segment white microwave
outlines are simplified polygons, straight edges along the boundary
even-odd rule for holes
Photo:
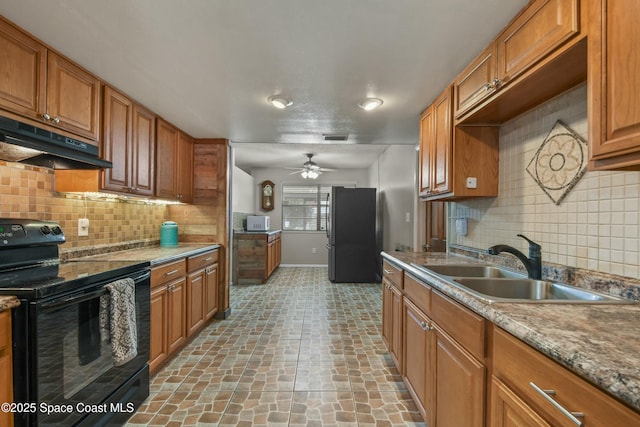
[[[247,231],[268,231],[270,228],[270,216],[253,216],[249,215],[251,216],[247,216]]]

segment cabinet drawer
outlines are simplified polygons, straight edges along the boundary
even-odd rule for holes
[[[178,261],[173,262],[156,267],[151,270],[151,286],[153,287],[159,285],[186,275],[186,261],[187,260],[183,259]]]
[[[438,324],[470,353],[478,359],[482,361],[485,355],[485,319],[445,296],[433,290],[431,298],[431,315],[434,321]]]
[[[401,289],[403,288],[403,270],[395,266],[389,262],[383,259],[383,275],[397,287]]]
[[[218,250],[212,250],[201,254],[189,257],[187,260],[187,268],[189,272],[192,272],[218,262]]]
[[[0,353],[6,348],[10,346],[11,342],[11,310],[6,310],[0,313]]]
[[[582,421],[587,421],[590,427],[603,426],[623,426],[640,425],[640,415],[625,406],[560,365],[496,326],[493,330],[493,374],[506,384],[524,401],[542,415],[552,425],[574,425],[569,418],[553,405],[550,400],[551,398],[569,412],[580,412],[584,414]],[[544,391],[554,390],[554,395],[543,396]]]
[[[426,314],[430,314],[431,302],[431,287],[418,280],[405,272],[404,275],[404,291],[406,296],[419,308]]]

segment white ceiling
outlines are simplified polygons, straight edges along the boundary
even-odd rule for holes
[[[284,148],[283,157],[297,157],[303,164],[305,152],[328,152],[330,146],[308,148],[299,144],[320,144],[322,134],[349,134],[348,144],[416,144],[418,139],[418,115],[528,1],[521,0],[107,0],[5,0],[0,3],[0,13],[75,61],[195,137],[221,137],[239,143],[236,158],[239,163],[256,149],[243,143],[288,143],[269,149]],[[292,99],[295,104],[285,110],[278,110],[267,104],[267,96],[280,93]],[[381,97],[385,102],[379,110],[367,113],[355,105],[366,96]],[[352,156],[355,160],[368,158],[364,156]]]

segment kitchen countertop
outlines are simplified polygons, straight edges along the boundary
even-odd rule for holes
[[[234,230],[234,234],[251,235],[269,235],[278,233],[282,232],[281,228],[276,230],[258,231]]]
[[[179,243],[179,245],[174,247],[167,247],[155,246],[119,251],[84,257],[86,259],[109,261],[149,261],[151,266],[162,264],[198,254],[206,251],[216,249],[222,245],[210,243],[206,244],[198,243]]]
[[[10,309],[14,308],[20,305],[20,301],[14,296],[0,296],[0,312]]]
[[[640,320],[640,304],[621,305],[611,304],[512,303],[499,302],[486,303],[461,289],[411,266],[410,263],[451,264],[469,263],[478,264],[478,260],[458,255],[439,253],[411,253],[399,252],[391,254],[382,252],[383,257],[428,283],[434,288],[454,299],[556,361],[578,375],[634,408],[640,412],[640,342],[638,331]]]

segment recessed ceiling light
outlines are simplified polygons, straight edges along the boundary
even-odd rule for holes
[[[268,98],[268,101],[275,107],[281,109],[283,109],[293,104],[293,102],[289,99],[285,97],[277,95],[273,95]]]
[[[383,104],[383,100],[379,98],[367,98],[358,103],[359,107],[367,111],[370,111],[375,109],[379,107]]]

